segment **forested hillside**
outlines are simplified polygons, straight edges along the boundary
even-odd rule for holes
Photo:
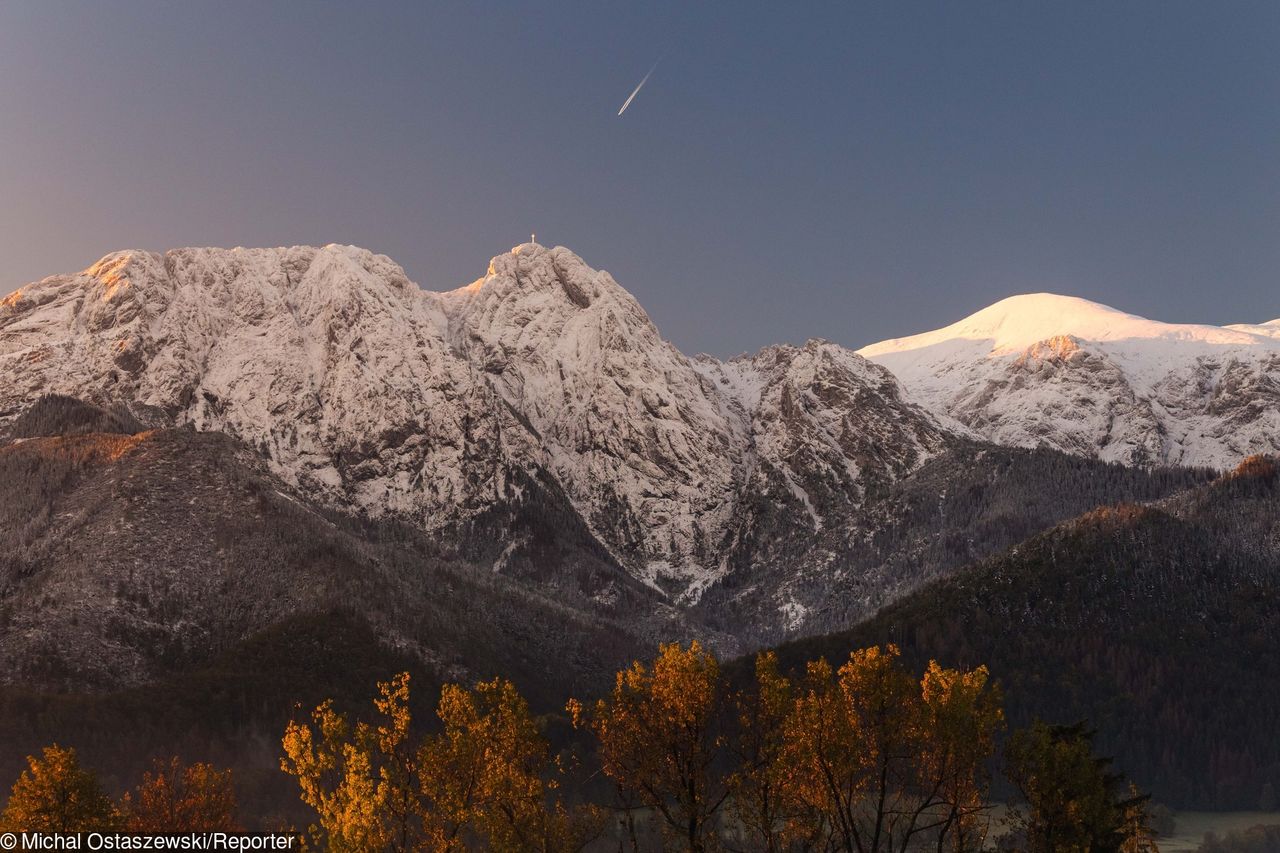
[[[0,446],[0,541],[0,755],[0,769],[8,772],[42,744],[59,739],[124,770],[144,766],[154,753],[214,753],[249,776],[274,777],[275,749],[266,746],[297,701],[365,694],[392,669],[413,669],[424,686],[504,673],[540,707],[559,707],[571,691],[603,689],[615,668],[664,637],[693,631],[650,592],[574,540],[582,533],[564,521],[553,499],[528,488],[529,503],[507,505],[505,523],[528,544],[511,562],[518,573],[551,564],[563,568],[555,599],[470,559],[485,548],[502,547],[479,532],[467,552],[445,552],[411,528],[323,511],[292,491],[240,444],[222,435],[182,429],[143,431],[101,409],[54,398],[17,422],[42,437],[16,437]]]
[[[817,634],[843,629],[873,615],[882,606],[934,579],[946,576],[968,564],[996,554],[1056,524],[1105,504],[1153,501],[1210,481],[1215,475],[1210,470],[1168,467],[1133,468],[1044,449],[1009,448],[974,442],[960,442],[903,478],[868,491],[863,506],[842,524],[821,530],[790,524],[773,497],[757,499],[745,514],[754,530],[734,549],[730,571],[706,592],[695,610],[709,625],[738,634],[753,644],[774,644],[789,636]],[[779,608],[794,615],[790,632],[772,628]]]
[[[917,661],[933,658],[954,666],[985,662],[1006,690],[1010,722],[1021,725],[1035,716],[1063,723],[1087,718],[1100,729],[1100,743],[1132,777],[1149,781],[1157,796],[1173,804],[1228,809],[1256,808],[1265,785],[1280,782],[1280,658],[1275,651],[1280,640],[1280,489],[1275,461],[1256,457],[1216,482],[1152,507],[1128,505],[1099,509],[905,598],[854,630],[784,645],[781,659],[794,664],[819,654],[838,656],[851,645],[893,640]]]

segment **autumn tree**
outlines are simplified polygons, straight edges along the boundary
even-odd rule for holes
[[[337,713],[328,699],[311,713],[311,723],[289,722],[284,736],[281,769],[298,780],[302,801],[315,810],[320,821],[311,827],[311,836],[318,845],[335,852],[387,850],[405,851],[418,849],[424,836],[418,817],[415,768],[408,764],[413,753],[408,744],[408,677],[406,673],[380,685],[376,705],[383,720],[375,727],[362,722],[353,725],[346,714]]]
[[[858,649],[836,673],[825,660],[811,661],[784,729],[785,797],[793,802],[787,832],[793,844],[867,853],[904,849],[931,839],[939,849],[973,850],[981,843],[977,819],[987,808],[984,764],[993,752],[995,735],[1003,720],[998,692],[990,687],[985,669],[962,672],[931,664],[921,681],[909,673],[901,663],[899,650],[893,646]]]
[[[436,710],[444,729],[415,743],[411,733],[408,674],[379,685],[377,724],[354,723],[326,702],[314,710],[311,724],[292,722],[285,733],[282,769],[299,780],[302,798],[320,817],[311,834],[318,844],[334,851],[463,851],[473,842],[497,851],[574,851],[584,845],[595,828],[587,811],[567,808],[558,798],[548,748],[526,704],[511,683],[498,678],[470,689],[445,684]]]
[[[1037,721],[1029,728],[1014,733],[1006,749],[1006,774],[1019,792],[1021,801],[1015,812],[1015,830],[1022,838],[1028,853],[1104,853],[1121,849],[1126,800],[1120,790],[1121,777],[1110,770],[1110,760],[1096,756],[1093,750],[1093,734],[1082,725],[1053,726]]]
[[[141,784],[132,792],[126,794],[121,805],[125,828],[134,832],[191,832],[236,830],[236,798],[230,770],[221,770],[204,763],[185,765],[175,756],[170,761],[156,760],[151,770],[144,774]]]
[[[27,756],[28,767],[14,784],[6,806],[0,817],[0,826],[6,831],[76,832],[113,829],[117,826],[118,816],[110,799],[104,794],[96,777],[80,765],[75,750],[54,744],[43,749],[41,757]]]
[[[714,769],[725,744],[722,730],[723,690],[717,658],[695,641],[686,648],[677,643],[662,645],[651,667],[638,661],[618,674],[611,694],[589,707],[574,699],[567,704],[575,726],[594,732],[604,773],[614,781],[624,797],[634,797],[661,817],[665,829],[690,851],[705,851],[714,838],[716,816],[728,795],[726,786]]]
[[[835,674],[825,660],[809,662],[802,692],[786,725],[787,761],[796,771],[789,791],[807,816],[792,822],[790,836],[808,845],[825,839],[825,846],[852,851],[881,851],[891,844],[897,827],[896,793],[904,788],[919,724],[917,686],[898,662],[898,649],[892,647],[860,649]]]
[[[922,721],[918,751],[918,806],[929,809],[938,838],[938,851],[947,845],[957,853],[982,849],[986,839],[990,760],[995,751],[997,734],[1003,729],[1004,719],[1001,691],[990,684],[986,666],[967,671],[944,668],[931,660],[921,681]]]
[[[437,847],[447,847],[456,835],[451,828],[469,825],[490,851],[563,851],[579,849],[599,831],[599,822],[590,809],[570,809],[555,795],[559,781],[546,773],[551,763],[548,746],[530,712],[526,701],[509,681],[494,679],[469,690],[446,684],[437,711],[444,728],[440,735],[427,740],[420,753],[421,787],[429,810],[446,819],[435,822],[451,832],[437,839]]]

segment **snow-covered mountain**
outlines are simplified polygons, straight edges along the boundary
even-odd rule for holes
[[[528,243],[493,259],[484,277],[455,291],[424,292],[391,259],[349,246],[116,252],[79,274],[51,277],[22,288],[0,303],[0,428],[48,393],[127,408],[145,424],[227,434],[253,450],[290,489],[329,508],[410,525],[438,542],[443,557],[482,567],[584,607],[629,613],[659,634],[665,621],[693,612],[709,629],[750,643],[849,624],[914,586],[1101,502],[1159,497],[1178,482],[1001,450],[985,443],[1052,448],[1102,460],[1230,465],[1248,453],[1277,449],[1280,323],[1224,328],[1160,325],[1080,300],[1042,296],[1009,299],[942,331],[853,351],[826,341],[776,346],[730,360],[686,356],[666,341],[631,294],[568,250]],[[1059,499],[1031,509],[1031,495],[1056,488]]]
[[[400,516],[448,541],[478,516],[520,499],[529,481],[562,493],[609,554],[632,575],[677,602],[692,602],[729,569],[732,555],[760,532],[753,507],[762,495],[774,495],[785,525],[810,531],[843,522],[869,491],[906,475],[945,445],[950,435],[930,414],[906,400],[889,372],[834,344],[814,341],[801,348],[777,347],[729,363],[689,358],[663,340],[641,306],[605,272],[593,270],[568,249],[525,244],[493,259],[484,278],[446,294],[419,290],[390,259],[353,247],[118,252],[76,275],[51,277],[18,290],[0,305],[0,417],[12,417],[43,394],[58,393],[102,403],[126,403],[144,420],[226,433],[257,449],[278,476],[324,503],[377,516]],[[494,568],[525,543],[511,540]]]
[[[1042,446],[1127,464],[1165,463],[1229,468],[1250,454],[1280,451],[1280,322],[1222,327],[1162,323],[1127,314],[1087,300],[1050,294],[1012,296],[943,329],[866,346],[857,353],[890,369],[913,397],[943,419],[952,419],[990,441],[1011,446]]]
[[[445,333],[459,362],[468,366],[476,383],[493,393],[525,428],[524,455],[550,470],[582,515],[624,565],[649,584],[688,594],[706,584],[717,564],[717,550],[731,516],[749,438],[742,419],[730,415],[721,397],[683,354],[662,339],[643,308],[606,273],[593,270],[572,252],[526,244],[492,260],[486,276],[459,290],[430,297],[447,319]]]

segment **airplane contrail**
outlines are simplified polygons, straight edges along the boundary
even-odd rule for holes
[[[658,60],[649,71],[642,79],[625,101],[618,112],[618,116],[622,115],[645,84],[653,72],[658,67]]]

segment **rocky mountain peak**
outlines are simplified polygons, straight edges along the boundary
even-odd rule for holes
[[[481,325],[490,325],[495,322],[525,326],[537,315],[546,315],[540,329],[558,328],[560,323],[575,312],[590,309],[597,300],[606,300],[601,310],[613,309],[634,331],[641,330],[657,339],[657,331],[639,304],[605,272],[592,269],[577,255],[565,247],[546,248],[536,243],[525,243],[491,259],[486,275],[469,285],[437,296],[443,308],[451,317],[454,329],[463,331]]]
[[[522,496],[530,476],[564,497],[602,547],[633,576],[674,599],[694,600],[728,570],[728,548],[742,537],[742,506],[764,482],[783,483],[802,525],[860,499],[866,483],[896,476],[926,456],[938,426],[928,414],[905,403],[890,373],[827,341],[772,348],[732,365],[691,360],[667,342],[632,294],[568,249],[527,243],[492,259],[483,279],[445,294],[421,291],[390,258],[352,246],[116,253],[82,273],[36,282],[0,309],[0,411],[16,411],[45,394],[61,393],[104,404],[126,403],[145,419],[227,433],[253,447],[286,482],[327,503],[367,514],[400,516],[443,538]],[[887,456],[872,448],[892,435],[904,436]]]

